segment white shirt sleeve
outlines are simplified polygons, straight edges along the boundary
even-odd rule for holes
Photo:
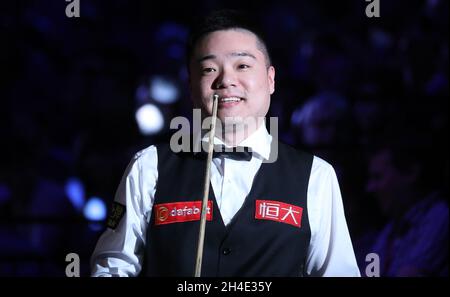
[[[360,275],[356,260],[345,217],[341,194],[337,178],[333,167],[325,161],[314,156],[308,189],[307,207],[311,231],[311,238],[310,245],[307,256],[306,269],[307,276],[351,276],[356,277]]]
[[[157,154],[155,145],[150,147],[136,154],[128,166],[117,189],[114,201],[126,206],[125,213],[115,229],[107,228],[100,238],[93,253],[91,260],[91,268],[92,276],[137,276],[141,270],[141,262],[143,255],[146,237],[147,226],[149,222],[156,189],[157,175]],[[145,167],[145,171],[141,170]]]

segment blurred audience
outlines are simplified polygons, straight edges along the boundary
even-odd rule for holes
[[[448,276],[448,247],[449,213],[448,202],[441,191],[431,180],[440,174],[429,163],[440,162],[431,156],[432,150],[423,148],[426,143],[416,144],[416,141],[426,140],[415,137],[403,143],[396,141],[380,146],[370,155],[369,166],[369,177],[367,183],[367,191],[374,195],[382,214],[387,220],[386,224],[375,237],[372,246],[365,252],[378,254],[380,258],[380,276]]]

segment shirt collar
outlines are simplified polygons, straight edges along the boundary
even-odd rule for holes
[[[270,155],[272,137],[267,131],[265,123],[263,122],[258,129],[254,132],[248,137],[239,143],[238,146],[243,146],[251,148],[252,152],[258,157],[268,160]],[[201,132],[197,132],[194,140],[194,152],[198,152],[201,151],[200,147],[201,143],[200,140]],[[229,148],[221,139],[216,136],[214,138],[214,145],[224,145]],[[201,142],[209,142],[209,132],[205,132],[201,138]]]

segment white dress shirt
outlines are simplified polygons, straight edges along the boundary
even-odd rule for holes
[[[155,146],[150,146],[136,154],[127,168],[115,196],[115,201],[126,206],[126,213],[114,231],[109,228],[101,235],[91,259],[92,276],[135,276],[140,273],[146,238],[147,228],[150,219],[158,178],[157,159],[157,150]],[[311,233],[310,245],[307,253],[306,270],[307,275],[314,276],[360,276],[346,222],[340,190],[335,172],[331,165],[318,157],[314,157],[308,187],[307,208]],[[238,145],[252,148],[253,156],[250,161],[241,161],[225,158],[213,158],[211,169],[211,184],[223,220],[226,226],[243,204],[253,184],[253,180],[263,161],[269,158],[272,138],[267,131],[265,125],[261,125],[252,135]],[[219,138],[214,138],[214,144],[224,144]],[[207,134],[201,141],[207,141]]]

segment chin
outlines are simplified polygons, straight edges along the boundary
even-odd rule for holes
[[[244,123],[243,122],[243,120],[236,120],[234,119],[230,116],[219,117],[222,123],[223,124],[228,126],[232,126],[236,125]]]

